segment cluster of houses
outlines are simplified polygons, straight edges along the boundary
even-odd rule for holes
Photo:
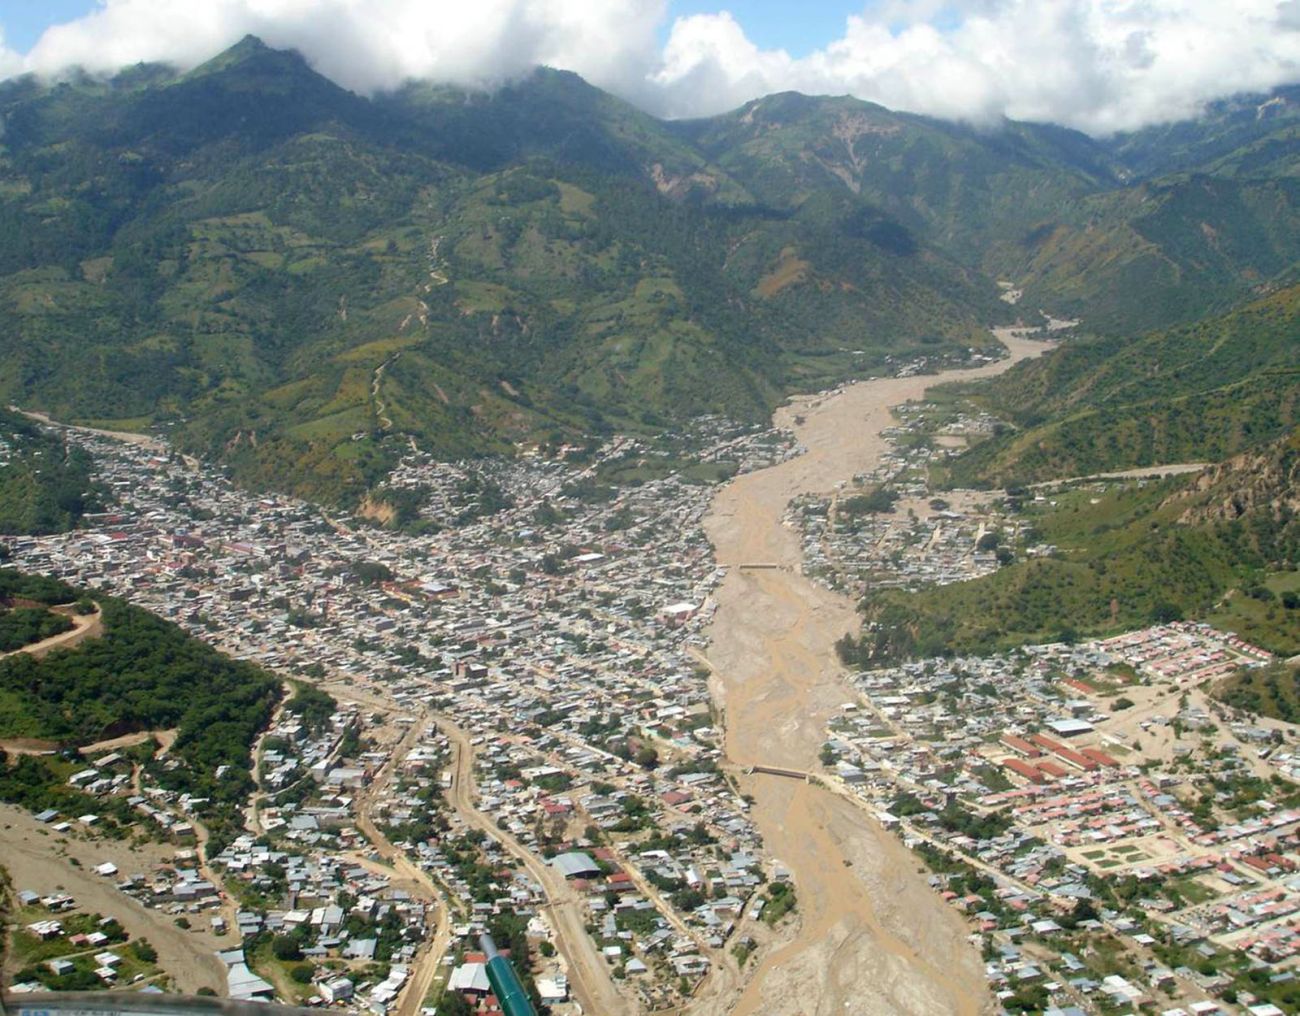
[[[353,684],[391,704],[382,717],[348,706],[314,730],[289,711],[277,718],[259,758],[259,801],[248,830],[213,860],[236,903],[232,928],[245,946],[222,953],[232,996],[274,996],[258,944],[291,934],[315,972],[305,991],[319,1003],[383,1014],[399,998],[440,920],[450,924],[446,986],[483,1007],[491,996],[475,937],[506,915],[525,920],[531,942],[558,943],[547,913],[553,878],[580,897],[587,929],[630,1007],[676,1006],[763,914],[765,884],[783,879],[725,773],[700,650],[719,573],[701,525],[712,491],[673,469],[685,461],[750,470],[798,453],[790,435],[708,419],[674,439],[617,438],[597,449],[565,449],[569,459],[444,464],[413,450],[363,514],[402,523],[386,530],[285,496],[242,493],[205,465],[79,432],[115,505],[77,533],[13,540],[14,565],[127,596],[230,652],[283,672]],[[930,660],[854,675],[859,697],[828,726],[825,778],[842,785],[933,865],[932,882],[984,940],[989,981],[1008,1004],[1041,986],[1056,1012],[1092,1012],[1174,998],[1185,1012],[1214,1013],[1230,990],[1253,1013],[1268,1007],[1213,963],[1238,953],[1283,975],[1298,946],[1297,811],[1230,792],[1252,779],[1300,774],[1295,734],[1226,719],[1198,688],[1268,654],[1204,626],[1174,623],[1091,644],[1037,646],[989,659]],[[834,584],[956,582],[999,566],[993,532],[1008,540],[1016,523],[995,505],[931,503],[918,476],[949,444],[901,441],[873,481],[889,477],[909,500],[893,513],[841,514],[853,492],[794,504],[788,521],[804,532],[806,567]],[[122,797],[185,846],[188,802],[134,783],[128,759],[106,756],[72,778],[90,794]],[[123,889],[181,913],[221,907],[220,891],[194,866],[122,881]],[[439,890],[438,898],[395,886],[370,855],[364,811]],[[451,784],[451,722],[473,748],[473,808],[490,822],[472,826],[444,797]],[[535,981],[545,1001],[566,1005],[568,959],[544,950]],[[1129,685],[1168,684],[1178,702],[1121,714]],[[1132,968],[1108,970],[1079,934],[1118,941]],[[1177,729],[1167,755],[1146,757],[1143,735]],[[957,419],[936,437],[965,438],[985,421]],[[370,737],[397,717],[419,737]],[[433,709],[449,723],[423,723]]]
[[[1175,622],[1165,625],[1157,625],[1096,642],[1097,648],[1117,662],[1127,665],[1148,680],[1172,680],[1181,685],[1194,685],[1230,675],[1243,666],[1270,662],[1273,655],[1232,633],[1220,632],[1203,623]]]
[[[736,471],[763,467],[798,453],[790,435],[708,418],[672,440],[617,438],[595,451],[573,449],[568,464],[534,457],[449,465],[412,451],[387,481],[394,498],[419,504],[402,528],[382,529],[362,519],[339,519],[289,496],[246,494],[202,463],[80,432],[67,435],[90,449],[113,506],[76,533],[13,540],[14,565],[128,597],[235,655],[286,673],[365,685],[411,717],[433,704],[478,740],[479,807],[541,859],[565,845],[613,853],[588,895],[595,934],[628,991],[652,1006],[672,1002],[683,980],[695,984],[746,917],[756,887],[773,872],[741,798],[718,773],[719,748],[698,653],[711,612],[710,592],[720,577],[701,524],[713,490],[673,470],[687,460]],[[334,722],[310,734],[287,712],[270,732],[258,766],[262,805],[250,812],[250,841],[239,840],[213,861],[241,904],[231,929],[245,940],[330,916],[340,897],[339,858],[368,848],[357,826],[357,800],[390,758],[384,745],[339,756],[340,735],[369,721],[357,711],[342,710]],[[444,745],[435,727],[403,760],[403,772],[374,801],[375,820],[406,832],[435,806],[419,774],[428,769],[442,792]],[[394,899],[383,897],[407,930],[386,961],[393,970],[408,965],[430,926],[431,901]],[[403,846],[455,898],[471,889],[436,837]],[[542,889],[514,862],[496,907],[531,916],[546,900]],[[232,987],[261,998],[257,954],[231,949]],[[129,794],[129,776],[107,764],[83,779],[91,793]],[[311,946],[340,961],[350,942],[310,923]],[[147,787],[140,804],[184,824],[186,802],[166,800]],[[523,785],[491,775],[502,764],[534,773]],[[341,1005],[374,1007],[379,981]],[[472,936],[490,915],[466,913],[456,929]],[[490,840],[477,846],[481,859],[512,860]],[[286,874],[265,880],[266,849],[287,856],[269,863]],[[566,981],[559,961],[543,978],[555,990]],[[645,477],[616,487],[609,480],[639,470]],[[639,802],[634,822],[623,811],[631,797]],[[585,840],[589,825],[603,842]]]
[[[71,895],[59,891],[44,893],[22,888],[14,896],[25,922],[17,931],[40,944],[39,955],[43,957],[34,967],[35,978],[17,980],[6,989],[13,994],[29,994],[55,990],[82,990],[95,986],[108,989],[129,983],[137,990],[156,992],[163,990],[157,983],[160,973],[153,962],[142,962],[137,952],[128,959],[126,951],[129,936],[115,917],[84,912]],[[15,950],[24,947],[20,939],[13,942]]]
[[[802,543],[804,573],[832,588],[859,597],[869,589],[896,587],[910,589],[969,580],[988,574],[999,568],[998,545],[1018,539],[1022,523],[1018,517],[1008,516],[988,494],[978,499],[967,494],[947,500],[926,498],[922,486],[902,486],[903,495],[888,511],[852,511],[854,492],[851,488],[834,497],[803,496],[791,502],[785,521],[798,529]]]
[[[1060,1011],[1127,1011],[1141,1004],[1182,998],[1183,1011],[1268,1011],[1269,1002],[1244,988],[1238,972],[1218,970],[1234,957],[1287,983],[1300,936],[1300,811],[1270,799],[1289,777],[1297,753],[1296,730],[1272,722],[1266,727],[1233,719],[1206,691],[1223,674],[1267,661],[1269,655],[1235,637],[1201,625],[1176,622],[1089,644],[1033,646],[995,657],[920,661],[854,676],[861,697],[834,717],[827,728],[826,775],[861,797],[907,844],[938,864],[931,881],[971,922],[995,957],[986,967],[991,984],[1008,1003],[1041,986]],[[1142,970],[1110,981],[1103,952],[1081,946],[1080,933],[1110,937]],[[1173,962],[1191,950],[1199,961]]]
[[[248,962],[248,943],[290,936],[299,944],[300,959],[314,967],[313,979],[304,989],[307,1001],[352,1003],[351,1008],[382,1014],[392,1004],[409,975],[409,968],[433,924],[436,906],[394,885],[388,874],[326,850],[303,851],[289,842],[283,850],[247,834],[238,838],[215,859],[234,898],[242,902],[235,916],[245,947],[220,954],[228,969],[228,994],[241,999],[269,999],[275,996],[275,986]]]

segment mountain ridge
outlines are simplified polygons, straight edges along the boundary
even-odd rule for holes
[[[1082,314],[1100,332],[1171,324],[1241,300],[1300,259],[1300,189],[1271,162],[1268,175],[1181,176],[1129,184],[1111,149],[1074,131],[1011,122],[985,132],[846,99],[777,94],[707,121],[663,122],[565,72],[542,69],[488,94],[416,82],[372,99],[354,95],[315,73],[303,59],[250,38],[184,75],[141,65],[106,81],[80,76],[52,86],[27,78],[0,83],[0,346],[12,354],[0,368],[0,397],[74,420],[165,429],[180,446],[228,461],[242,481],[355,500],[384,472],[405,437],[450,457],[621,429],[654,428],[702,411],[760,420],[787,392],[820,387],[918,357],[957,357],[991,342],[982,327],[1050,311]],[[1217,133],[1245,145],[1266,144],[1281,116],[1253,131],[1235,120]],[[998,299],[1000,278],[1025,291],[1021,309]]]

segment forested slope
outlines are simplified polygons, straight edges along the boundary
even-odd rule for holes
[[[176,728],[178,734],[167,759],[149,763],[160,785],[207,800],[198,811],[218,832],[238,825],[238,809],[252,788],[251,747],[282,693],[278,680],[255,666],[229,658],[153,614],[115,598],[95,596],[103,611],[104,633],[69,650],[55,650],[39,660],[23,652],[0,659],[0,737],[36,738],[77,746],[135,731]],[[68,790],[38,759],[26,762],[28,779],[7,779],[0,792],[29,806],[58,806],[57,799]],[[78,591],[59,582],[0,569],[0,590],[7,599],[71,602],[79,597]]]
[[[544,71],[488,97],[417,86],[371,101],[349,94],[317,75],[299,58],[250,41],[180,79],[147,67],[106,82],[83,78],[51,88],[27,79],[0,85],[0,348],[0,398],[46,409],[58,417],[130,427],[163,426],[182,446],[229,460],[247,481],[286,484],[329,498],[356,496],[380,475],[403,434],[444,455],[510,450],[516,442],[656,424],[707,411],[759,419],[791,386],[812,386],[916,352],[957,353],[987,340],[979,324],[1005,313],[990,283],[847,191],[826,194],[798,209],[770,209],[658,122],[568,74]]]
[[[47,534],[74,528],[86,512],[98,506],[100,497],[91,480],[91,457],[83,450],[69,445],[18,414],[0,408],[0,535]]]
[[[1019,483],[1151,465],[1220,460],[1278,438],[1300,422],[1300,285],[1291,284],[1225,315],[1131,339],[1120,337],[1072,342],[1046,357],[1027,363],[980,388],[952,389],[973,396],[977,402],[1005,416],[1015,426],[960,457],[950,469],[955,485]]]

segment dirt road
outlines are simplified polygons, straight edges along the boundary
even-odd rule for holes
[[[1214,463],[1202,462],[1190,462],[1148,466],[1119,471],[1098,473],[1081,476],[1046,481],[1030,484],[1029,488],[1035,490],[1056,488],[1073,484],[1096,481],[1157,478],[1201,472],[1211,467]]]
[[[69,630],[9,652],[0,654],[0,658],[20,653],[24,653],[39,659],[58,648],[72,648],[88,639],[102,636],[104,629],[101,609],[97,607],[93,613],[84,615],[73,613],[69,611],[58,610],[66,615],[74,627]]]
[[[151,451],[164,455],[168,453],[169,447],[166,442],[150,435],[136,432],[109,430],[68,424],[55,420],[44,412],[24,410],[16,406],[10,406],[11,409],[29,418],[47,425],[83,433],[105,437],[125,443],[137,445]]]
[[[478,810],[474,803],[473,758],[472,747],[467,736],[445,717],[438,717],[438,723],[451,742],[455,755],[453,782],[449,798],[457,813],[471,826],[488,834],[521,862],[546,893],[550,920],[556,932],[560,951],[569,963],[567,972],[576,998],[585,1012],[594,1016],[610,1016],[632,1010],[632,1005],[621,998],[613,985],[607,965],[585,927],[584,900],[555,869],[544,863],[509,833],[498,828],[492,818]]]
[[[369,839],[391,870],[412,892],[437,906],[437,920],[433,936],[428,940],[412,967],[411,976],[400,997],[398,1011],[399,1016],[413,1016],[418,1013],[430,991],[451,940],[451,925],[448,902],[440,888],[428,874],[392,843],[374,823],[372,815],[373,801],[381,796],[406,757],[423,736],[432,721],[427,714],[410,726],[368,788],[357,798],[357,828]]]
[[[792,428],[808,453],[773,467],[738,477],[718,492],[705,526],[728,575],[717,591],[718,608],[710,634],[711,689],[725,717],[727,755],[739,768],[759,763],[814,771],[828,718],[856,697],[834,655],[833,642],[860,624],[851,601],[802,577],[799,539],[780,522],[788,501],[804,492],[823,494],[875,467],[888,444],[881,433],[894,423],[889,410],[940,382],[991,376],[1050,347],[1003,333],[1011,358],[988,366],[925,377],[887,378],[851,385],[832,395],[801,398],[776,413],[775,425]],[[763,959],[739,1000],[703,999],[698,1012],[814,1016],[834,1014],[977,1013],[991,1007],[978,954],[969,944],[967,927],[927,886],[916,858],[853,803],[815,785],[769,776],[746,777],[743,788],[756,798],[753,812],[769,852],[794,873],[801,923],[793,940]],[[741,570],[745,563],[775,563],[776,569]]]
[[[174,925],[173,918],[158,910],[149,909],[115,888],[113,881],[94,874],[93,866],[107,860],[116,864],[123,873],[149,873],[153,866],[170,860],[175,848],[157,844],[134,846],[128,842],[59,834],[35,822],[31,815],[14,806],[0,805],[0,840],[4,841],[0,862],[10,872],[15,890],[31,889],[45,894],[60,889],[74,896],[80,909],[116,917],[133,939],[146,938],[158,951],[159,965],[173,977],[178,990],[191,995],[203,987],[225,992],[225,968],[214,952],[228,944],[206,930],[207,921],[195,921],[195,929],[185,932]]]

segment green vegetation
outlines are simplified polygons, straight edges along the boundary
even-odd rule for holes
[[[1071,342],[1049,356],[1021,364],[1002,377],[978,386],[948,386],[950,394],[963,394],[1015,425],[959,457],[951,468],[949,478],[954,485],[1006,485],[1153,465],[1220,460],[1285,436],[1298,424],[1294,396],[1300,376],[1300,347],[1294,339],[1300,326],[1300,285],[1292,284],[1223,315],[1132,339],[1126,336]]]
[[[0,534],[48,534],[74,529],[85,513],[97,507],[99,496],[90,478],[91,458],[84,450],[70,447],[26,418],[12,411],[0,409],[0,500]]]
[[[1253,643],[1267,646],[1280,655],[1287,656],[1300,655],[1300,577],[1300,573],[1293,570],[1266,572],[1255,584],[1234,591],[1220,601],[1206,619],[1218,627],[1235,631]]]
[[[762,920],[770,926],[774,926],[797,908],[797,896],[793,886],[785,882],[774,882],[768,886],[767,893],[768,899],[762,911]]]
[[[1003,812],[979,813],[953,800],[946,803],[940,808],[931,808],[911,792],[903,792],[896,796],[890,806],[890,811],[901,818],[932,813],[940,826],[949,832],[969,837],[975,840],[986,840],[1001,835],[1013,824],[1010,816]]]
[[[102,821],[98,827],[104,835],[120,839],[135,824],[136,818],[122,798],[113,798],[102,804],[95,798],[71,787],[66,782],[69,777],[84,766],[64,759],[45,756],[19,755],[11,760],[0,750],[0,801],[15,804],[34,812],[52,808],[69,815],[96,814]]]
[[[68,603],[78,599],[77,590],[61,581],[44,576],[25,573],[9,568],[0,568],[0,602],[10,607],[20,601],[26,601],[49,606]]]
[[[0,611],[0,652],[10,652],[72,629],[73,624],[66,615],[54,613],[46,609],[26,607]]]
[[[1006,313],[993,288],[839,184],[813,201],[777,208],[762,201],[672,128],[562,72],[542,71],[487,96],[418,84],[368,100],[347,92],[314,73],[300,57],[248,41],[180,78],[161,68],[49,86],[30,78],[0,84],[0,341],[11,355],[0,368],[0,396],[65,419],[138,428],[162,424],[183,448],[225,459],[242,481],[354,501],[379,482],[408,434],[446,457],[510,450],[516,440],[553,444],[585,433],[663,425],[701,411],[762,419],[787,388],[816,386],[912,353],[955,354],[987,341],[978,325]]]
[[[1101,142],[1050,125],[1008,124],[992,135],[917,116],[899,114],[848,98],[812,98],[788,92],[755,100],[731,114],[678,126],[678,130],[767,205],[783,209],[811,201],[826,201],[845,184],[873,208],[856,226],[887,250],[904,250],[910,242],[940,237],[945,253],[988,276],[1013,280],[1025,292],[1020,306],[1082,316],[1088,324],[1115,333],[1200,318],[1207,311],[1248,297],[1259,283],[1289,269],[1299,254],[1293,146],[1286,131],[1293,118],[1248,123],[1254,109],[1244,98],[1236,121],[1187,121],[1170,127],[1178,143],[1158,129]],[[1277,161],[1261,160],[1253,147],[1273,139]]]
[[[53,915],[44,907],[25,908],[16,915],[18,923],[27,923],[56,916],[63,928],[62,933],[47,940],[19,927],[12,936],[13,957],[19,969],[13,980],[38,983],[53,991],[75,991],[102,990],[107,986],[95,973],[95,952],[72,942],[71,937],[100,931],[109,939],[104,948],[116,954],[122,962],[117,968],[118,983],[131,983],[138,978],[153,977],[158,974],[156,949],[145,939],[128,940],[128,934],[116,920],[104,921],[100,914],[81,912]],[[62,958],[70,968],[57,973],[48,964]]]
[[[337,702],[332,696],[310,685],[294,682],[294,694],[285,704],[285,709],[299,718],[309,735],[314,736],[326,728],[337,711]]]
[[[892,512],[894,503],[899,499],[899,493],[887,487],[879,487],[871,492],[852,496],[841,500],[837,505],[837,513],[853,518],[869,514],[875,514]]]
[[[257,733],[266,725],[280,693],[278,682],[255,666],[229,658],[150,613],[113,598],[102,597],[105,633],[70,650],[56,651],[39,660],[23,653],[0,659],[0,735],[32,737],[77,745],[138,730],[178,728],[178,734],[167,761],[150,761],[149,773],[161,786],[206,800],[198,812],[208,825],[217,851],[223,838],[242,826],[239,808],[252,789],[250,750]],[[6,770],[0,797],[33,807],[53,796],[67,796],[61,784],[67,776],[51,760],[23,757],[16,768]],[[74,589],[7,570],[0,572],[0,587],[76,599]]]
[[[1300,721],[1300,668],[1278,664],[1263,668],[1243,669],[1214,688],[1214,696],[1227,705],[1259,715],[1294,723]]]
[[[1186,617],[1210,616],[1235,628],[1220,604],[1241,598],[1272,571],[1291,569],[1300,557],[1300,528],[1287,504],[1300,460],[1300,433],[1269,446],[1252,459],[1212,471],[1196,482],[1184,478],[1151,483],[1118,485],[1102,495],[1090,487],[1055,497],[1056,505],[1028,505],[1025,510],[1036,540],[1056,548],[1052,554],[1020,560],[984,578],[910,593],[893,589],[869,595],[862,605],[868,622],[861,640],[845,639],[838,646],[845,661],[860,666],[914,656],[991,652],[1028,642],[1065,641]],[[1285,651],[1300,638],[1300,612],[1272,602],[1270,628],[1251,628],[1249,635],[1267,648]]]
[[[1101,143],[1058,128],[1009,123],[994,132],[897,113],[848,98],[766,97],[725,116],[690,123],[663,123],[565,73],[542,70],[488,95],[417,83],[367,100],[330,84],[295,54],[273,51],[252,38],[183,76],[158,66],[50,84],[27,77],[0,83],[0,298],[0,397],[62,418],[132,429],[162,426],[181,447],[227,461],[238,479],[355,503],[380,483],[407,435],[445,457],[509,451],[520,441],[550,447],[582,435],[655,430],[702,411],[760,420],[789,389],[808,390],[919,356],[948,357],[990,343],[982,325],[1011,321],[1016,312],[998,299],[994,278],[1015,278],[1029,306],[1079,311],[1108,334],[1196,319],[1281,277],[1300,256],[1300,212],[1291,164],[1255,149],[1280,139],[1278,123],[1217,119],[1160,161],[1158,132]],[[42,494],[28,492],[35,469],[0,478],[0,524],[8,502],[17,529],[67,527],[85,507],[73,455],[65,482],[41,468]]]

